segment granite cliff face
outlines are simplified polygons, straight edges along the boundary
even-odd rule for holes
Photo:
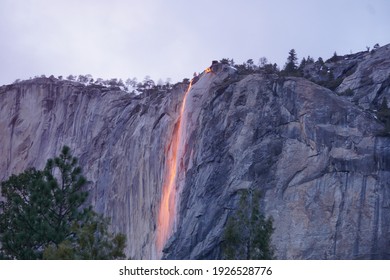
[[[216,64],[210,73],[203,73],[193,82],[182,118],[182,139],[176,187],[178,198],[174,232],[164,248],[163,259],[194,259],[219,258],[224,226],[228,216],[236,209],[239,189],[255,188],[263,191],[262,210],[274,219],[273,243],[278,259],[355,259],[390,258],[390,138],[383,133],[384,125],[377,119],[376,111],[385,97],[390,101],[390,45],[358,58],[353,74],[343,76],[339,87],[333,91],[302,78],[262,74],[240,75],[228,65]],[[179,84],[169,93],[136,96],[103,88],[50,79],[38,79],[0,88],[0,136],[1,142],[0,181],[31,166],[42,168],[47,158],[55,156],[64,144],[69,145],[82,164],[84,173],[89,180],[90,200],[97,211],[111,217],[114,230],[124,232],[128,238],[127,252],[130,257],[147,259],[159,257],[156,247],[156,226],[162,186],[166,172],[166,159],[173,133],[177,127],[181,103],[188,84]],[[341,95],[348,87],[354,94],[347,96]],[[340,61],[336,69],[349,68]],[[371,83],[363,83],[368,72]]]
[[[138,97],[119,91],[111,91],[101,87],[85,86],[75,83],[46,79],[38,79],[18,84],[2,87],[0,93],[0,118],[1,144],[0,180],[6,179],[13,173],[18,173],[29,167],[43,168],[47,159],[57,155],[63,145],[68,145],[79,160],[85,175],[90,182],[88,186],[90,193],[89,198],[95,210],[111,218],[113,230],[125,233],[128,239],[128,243],[134,245],[127,248],[127,254],[133,258],[155,258],[155,221],[161,194],[161,183],[163,179],[166,143],[171,136],[177,116],[175,113],[181,101],[186,85],[179,85],[166,96],[159,95]]]

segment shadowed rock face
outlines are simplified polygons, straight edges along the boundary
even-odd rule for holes
[[[274,221],[273,243],[278,259],[353,259],[390,258],[390,138],[379,136],[383,126],[360,100],[356,102],[301,78],[280,78],[276,76],[256,75],[238,76],[233,69],[225,65],[214,65],[212,73],[203,73],[188,93],[183,136],[183,156],[180,160],[177,186],[179,197],[176,231],[168,241],[164,250],[164,259],[208,259],[219,258],[224,226],[228,217],[236,207],[239,189],[256,188],[263,192],[262,208]],[[39,79],[0,88],[0,180],[31,166],[42,168],[47,158],[57,155],[62,145],[69,145],[80,160],[84,172],[89,180],[90,200],[97,211],[111,217],[113,230],[125,232],[128,238],[127,254],[133,258],[155,258],[156,219],[164,177],[166,152],[178,118],[178,112],[186,85],[178,85],[170,93],[138,96],[131,96],[123,92],[47,79]],[[370,74],[377,85],[368,98],[373,106],[390,93],[385,76],[389,77],[390,68],[382,66],[389,64],[390,50],[385,46],[372,55],[361,59],[353,75],[359,76],[367,67],[374,68]],[[355,79],[346,77],[340,86],[340,91],[344,88],[359,89]],[[376,79],[376,64],[382,65]]]
[[[390,138],[374,137],[383,128],[373,116],[328,90],[300,78],[274,79],[253,74],[226,86],[218,83],[207,91],[207,95],[198,96],[194,85],[193,98],[198,100],[199,113],[196,124],[189,125],[187,154],[184,159],[186,174],[181,200],[178,230],[166,248],[166,258],[218,258],[221,254],[216,246],[221,240],[224,223],[236,204],[238,188],[258,188],[264,193],[263,208],[266,214],[273,217],[275,231],[272,239],[279,259],[341,259],[364,258],[388,258],[390,221],[389,201],[390,179]]]

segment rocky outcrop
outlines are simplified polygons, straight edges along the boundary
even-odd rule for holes
[[[274,222],[273,246],[279,259],[390,259],[390,137],[381,136],[384,126],[377,118],[371,104],[380,103],[386,95],[389,101],[389,46],[384,46],[373,53],[357,59],[355,73],[344,77],[336,93],[303,78],[258,74],[240,76],[228,65],[214,64],[211,72],[200,74],[188,94],[183,122],[183,139],[177,183],[179,201],[174,233],[166,244],[163,257],[170,259],[212,259],[221,257],[220,247],[227,218],[237,206],[239,189],[258,188],[263,194],[261,207],[265,214],[272,217]],[[128,238],[128,256],[136,259],[157,257],[155,245],[156,220],[165,170],[166,155],[173,132],[177,124],[180,105],[187,85],[179,84],[170,93],[135,96],[123,92],[49,79],[38,79],[0,88],[0,124],[1,152],[0,171],[1,180],[30,166],[43,167],[46,159],[57,154],[63,144],[68,145],[80,159],[84,172],[89,180],[90,200],[96,210],[112,218],[113,230],[124,232]],[[364,95],[361,86],[367,70],[376,86]],[[354,96],[339,95],[346,87],[354,91]]]
[[[356,65],[356,71],[352,74],[344,79],[340,85],[336,90],[337,93],[341,94],[349,89],[351,93],[349,99],[350,101],[364,109],[378,110],[382,100],[386,96],[388,101],[390,96],[390,61],[388,58],[390,51],[390,44],[369,53],[367,52],[364,58],[360,63]]]
[[[377,111],[384,96],[390,97],[389,89],[390,81],[390,63],[388,56],[390,49],[390,44],[385,46],[368,51],[342,56],[335,56],[323,63],[318,62],[312,63],[306,63],[302,70],[302,75],[306,78],[327,88],[334,89],[338,95],[343,96],[356,105],[365,110]]]

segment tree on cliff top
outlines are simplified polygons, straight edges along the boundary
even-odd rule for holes
[[[59,156],[53,159],[49,159],[43,171],[33,169],[29,169],[18,175],[13,175],[1,184],[1,190],[4,201],[0,202],[0,257],[14,259],[42,259],[45,251],[50,249],[50,254],[45,254],[54,258],[62,258],[61,254],[56,253],[66,244],[72,244],[72,250],[78,250],[81,245],[82,236],[86,236],[85,232],[89,233],[89,238],[97,236],[111,245],[110,246],[92,246],[96,248],[107,251],[95,255],[101,258],[118,257],[124,256],[123,252],[124,246],[124,236],[108,234],[107,227],[109,223],[92,211],[90,207],[82,208],[86,200],[88,193],[81,190],[87,181],[81,173],[81,169],[77,164],[77,159],[71,155],[69,148],[65,146]],[[80,258],[85,255],[76,253],[72,256]],[[121,250],[122,254],[116,252]]]
[[[294,49],[291,49],[289,52],[289,57],[288,55],[287,61],[284,68],[284,72],[289,75],[292,75],[297,74],[297,68],[298,70],[297,63],[298,60],[296,52]]]
[[[238,207],[235,213],[228,219],[224,234],[224,240],[222,244],[222,259],[258,259],[267,260],[275,258],[271,244],[271,236],[273,232],[272,219],[266,219],[259,209],[260,199],[260,195],[259,191],[247,190],[242,191]]]

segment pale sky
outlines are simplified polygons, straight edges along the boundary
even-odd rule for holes
[[[154,80],[170,78],[175,82],[187,77],[191,78],[193,73],[201,71],[211,64],[212,59],[233,58],[238,64],[251,58],[257,63],[260,57],[266,57],[271,62],[283,67],[290,49],[295,48],[299,59],[310,55],[316,59],[320,56],[326,60],[336,51],[339,55],[362,51],[378,42],[381,46],[390,43],[390,0],[199,0],[193,1],[177,0],[0,0],[0,85],[11,83],[17,79],[25,79],[44,74],[48,76],[91,74],[96,78],[138,78],[141,82],[147,74]]]

